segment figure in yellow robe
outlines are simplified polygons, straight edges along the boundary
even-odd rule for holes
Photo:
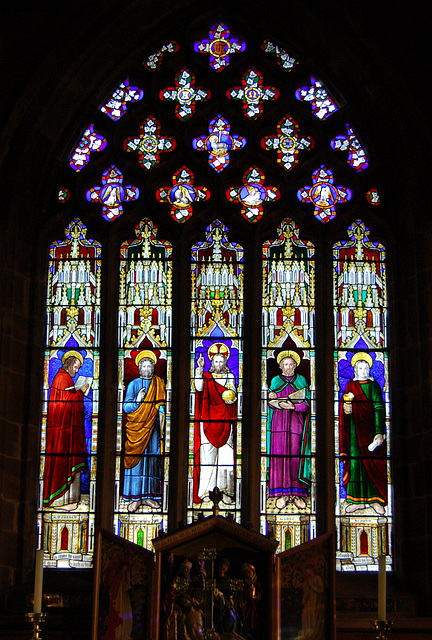
[[[140,377],[131,381],[126,392],[123,409],[126,414],[124,460],[123,499],[130,501],[128,508],[129,512],[134,512],[143,504],[159,509],[162,495],[162,481],[161,442],[163,438],[166,393],[164,381],[153,372],[157,357],[150,351],[143,351],[138,354],[136,360],[139,370]]]

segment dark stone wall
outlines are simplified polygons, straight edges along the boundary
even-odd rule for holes
[[[393,476],[396,497],[395,536],[396,568],[394,584],[415,593],[420,615],[431,615],[432,489],[429,481],[432,446],[431,403],[431,364],[432,263],[430,258],[431,226],[428,173],[430,166],[430,117],[427,84],[430,77],[430,56],[426,49],[426,10],[415,3],[395,8],[394,3],[284,2],[219,2],[216,11],[210,2],[160,0],[156,3],[127,1],[120,6],[109,0],[89,3],[79,0],[72,3],[54,2],[35,3],[32,8],[1,9],[0,192],[0,299],[1,303],[0,368],[0,584],[3,592],[32,583],[41,380],[44,334],[45,252],[47,239],[63,232],[65,222],[55,205],[55,191],[66,175],[65,158],[83,126],[110,88],[118,70],[136,64],[145,43],[152,52],[182,24],[193,24],[207,12],[210,20],[219,15],[229,22],[257,24],[260,39],[266,30],[276,40],[289,41],[298,57],[318,73],[351,105],[365,138],[373,143],[375,167],[385,204],[374,222],[374,235],[388,246],[389,286],[392,290],[390,340],[392,352]]]

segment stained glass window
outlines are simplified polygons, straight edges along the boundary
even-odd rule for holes
[[[335,244],[333,251],[334,269],[335,360],[335,432],[336,454],[336,518],[339,536],[337,555],[338,568],[347,571],[376,571],[382,533],[385,532],[386,552],[389,561],[392,554],[392,505],[389,456],[391,439],[390,420],[390,403],[388,373],[387,314],[387,290],[385,260],[385,250],[382,244],[369,240],[370,231],[360,219],[348,228],[348,239]]]
[[[44,550],[44,566],[60,568],[76,567],[91,567],[94,542],[95,492],[98,411],[99,403],[99,357],[101,266],[101,246],[94,240],[87,239],[87,228],[76,218],[67,226],[65,238],[54,243],[50,246],[47,295],[47,328],[44,373],[41,443],[40,490],[38,524],[41,546]]]
[[[117,534],[131,541],[151,549],[151,540],[158,535],[159,530],[167,530],[168,475],[170,444],[171,408],[172,300],[172,248],[170,242],[157,239],[157,229],[149,219],[143,219],[136,229],[136,239],[122,244],[120,252],[120,282],[118,324],[119,364],[115,509],[114,527]]]
[[[138,160],[143,169],[150,170],[161,161],[161,153],[173,151],[176,146],[176,141],[171,137],[161,135],[161,126],[157,119],[149,116],[140,124],[140,130],[139,137],[130,137],[125,140],[123,146],[126,151],[138,153]]]
[[[239,187],[231,187],[227,190],[226,196],[230,202],[241,202],[241,215],[250,222],[256,222],[264,215],[263,202],[274,202],[280,198],[280,192],[276,187],[270,186],[265,184],[265,175],[258,167],[252,166],[247,170],[243,176],[243,186]]]
[[[284,551],[316,536],[316,483],[315,460],[316,447],[315,384],[315,272],[314,247],[310,242],[301,240],[298,229],[293,221],[288,219],[280,224],[276,240],[270,240],[263,245],[262,356],[261,423],[261,491],[260,496],[261,532],[275,536]]]
[[[337,549],[338,570],[376,570],[377,544],[385,538],[391,559],[390,409],[384,247],[369,240],[369,230],[359,219],[349,227],[348,238],[334,245],[334,227],[364,208],[372,218],[381,212],[381,189],[369,173],[373,155],[367,155],[348,105],[342,110],[328,88],[292,55],[289,42],[260,41],[230,36],[238,29],[221,21],[174,40],[167,39],[139,58],[132,87],[126,78],[86,127],[78,130],[73,152],[65,158],[69,176],[54,196],[62,214],[75,208],[65,239],[52,244],[48,288],[48,338],[45,360],[39,523],[48,567],[90,566],[93,540],[97,423],[100,386],[106,406],[114,406],[112,379],[118,378],[112,449],[102,453],[111,470],[100,464],[98,471],[113,478],[114,504],[103,509],[118,535],[151,549],[153,537],[173,526],[186,514],[188,523],[211,514],[216,502],[221,513],[240,523],[246,512],[264,534],[276,536],[282,551],[314,537],[320,530],[319,512],[334,506],[317,504],[317,495],[325,496],[329,478],[315,472],[325,461],[316,443],[324,438],[335,442]],[[47,490],[60,455],[52,449],[52,411],[58,371],[74,362],[69,392],[78,394],[74,407],[83,413],[84,445],[77,443],[74,488]],[[371,457],[379,460],[368,482],[353,437],[360,405],[371,423],[371,403],[384,440],[372,448]],[[104,316],[106,359],[119,370],[99,373],[99,325],[101,300]],[[76,216],[100,230],[108,276],[101,294],[100,247]],[[315,326],[318,322],[325,344],[334,344],[334,358],[323,361],[322,343],[315,344]],[[247,354],[252,366],[247,387],[243,387],[243,341],[255,347]],[[322,406],[334,394],[334,431]],[[172,374],[173,360],[190,370],[181,380]],[[334,323],[325,311],[334,285]],[[56,502],[63,491],[78,497],[71,503]],[[89,388],[76,389],[78,378],[89,378]],[[174,477],[179,483],[175,500],[169,490]],[[323,285],[315,301],[315,278]],[[333,256],[333,282],[326,272]],[[318,381],[315,362],[320,357],[322,365]],[[117,289],[113,274],[119,274],[118,304]],[[368,380],[357,380],[369,368]]]
[[[228,240],[228,229],[217,220],[206,229],[206,239],[193,245],[191,269],[192,289],[191,332],[191,382],[188,493],[188,520],[201,511],[205,516],[212,514],[212,492],[216,486],[222,494],[219,507],[223,514],[230,513],[239,521],[241,502],[242,434],[243,368],[243,250],[241,246]]]
[[[277,124],[277,135],[269,135],[262,139],[261,144],[262,148],[269,150],[275,150],[277,153],[277,162],[281,164],[287,171],[291,170],[300,161],[300,152],[308,149],[312,149],[314,145],[314,140],[309,137],[300,136],[298,123],[291,116],[287,115]]]
[[[151,71],[155,71],[160,65],[165,54],[172,54],[178,51],[179,47],[178,43],[174,41],[169,41],[168,43],[161,46],[159,50],[149,56],[143,63],[146,68]]]
[[[262,50],[268,53],[275,54],[279,65],[281,65],[285,71],[289,72],[294,67],[298,64],[298,61],[281,47],[269,40],[265,40],[261,46]]]

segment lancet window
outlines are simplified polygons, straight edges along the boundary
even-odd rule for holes
[[[375,571],[384,531],[389,567],[392,562],[392,497],[390,457],[391,440],[386,266],[384,245],[373,237],[382,197],[370,173],[373,155],[365,149],[348,105],[283,41],[248,39],[248,26],[201,22],[201,36],[192,44],[188,34],[144,43],[139,67],[124,70],[98,97],[100,107],[78,126],[70,153],[65,155],[56,205],[67,234],[50,245],[47,278],[47,322],[41,427],[40,497],[38,515],[39,539],[47,567],[92,567],[97,516],[118,535],[150,549],[154,538],[180,524],[210,515],[212,499],[221,514],[276,538],[282,551],[324,533],[322,513],[334,510],[338,569]],[[319,443],[327,441],[334,450],[331,475],[325,471],[329,461]],[[332,425],[324,408],[330,397],[334,407]],[[322,503],[327,494],[336,495],[336,504]],[[98,419],[103,401],[103,426]]]

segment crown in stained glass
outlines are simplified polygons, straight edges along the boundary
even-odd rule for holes
[[[238,134],[231,135],[230,130],[230,123],[223,116],[219,115],[210,122],[208,130],[209,132],[207,136],[202,136],[194,139],[192,143],[194,149],[208,152],[208,163],[215,171],[220,172],[228,166],[230,161],[230,152],[242,149],[246,144],[246,139]]]

